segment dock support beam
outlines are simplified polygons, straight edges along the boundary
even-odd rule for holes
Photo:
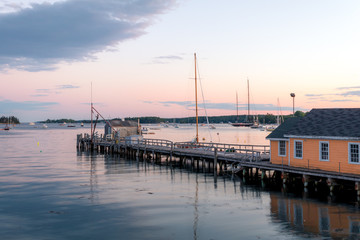
[[[217,167],[218,155],[217,148],[215,148],[214,151],[214,175],[217,175]]]

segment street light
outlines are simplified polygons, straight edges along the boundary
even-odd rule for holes
[[[290,95],[293,99],[293,116],[294,118],[294,113],[295,113],[294,109],[294,105],[295,93],[290,93]]]

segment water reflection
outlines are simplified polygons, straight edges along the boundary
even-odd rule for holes
[[[360,213],[358,209],[348,206],[338,205],[334,205],[313,201],[309,199],[304,200],[302,199],[285,197],[275,193],[270,193],[271,203],[271,211],[274,222],[278,222],[285,223],[288,229],[295,230],[302,234],[307,233],[317,235],[324,237],[330,237],[334,239],[342,239],[346,238],[355,239],[360,239]]]

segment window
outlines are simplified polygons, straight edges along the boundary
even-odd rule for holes
[[[295,152],[294,150],[295,155],[295,159],[296,158],[302,159],[303,155],[303,142],[299,140],[295,140],[294,142]]]
[[[359,163],[359,143],[349,143],[349,163]]]
[[[279,141],[279,156],[286,156],[286,141]]]
[[[320,161],[329,161],[329,143],[327,142],[320,142],[319,145],[319,153]]]

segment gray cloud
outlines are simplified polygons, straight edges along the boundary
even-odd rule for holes
[[[22,110],[26,111],[37,110],[46,110],[48,107],[60,104],[56,102],[47,102],[33,101],[29,101],[19,102],[8,100],[1,100],[0,103],[0,107],[1,111],[5,113],[7,112],[11,112],[14,110]]]
[[[346,96],[360,96],[360,91],[346,91],[348,92],[340,93],[337,95]]]
[[[52,70],[56,68],[56,64],[63,62],[88,61],[94,59],[94,54],[115,46],[123,41],[136,38],[144,34],[147,27],[153,23],[157,15],[165,12],[175,5],[176,0],[163,1],[159,0],[124,0],[120,1],[106,0],[70,0],[52,3],[32,4],[30,8],[23,8],[18,11],[0,14],[0,68],[4,70],[10,68],[31,71]]]

